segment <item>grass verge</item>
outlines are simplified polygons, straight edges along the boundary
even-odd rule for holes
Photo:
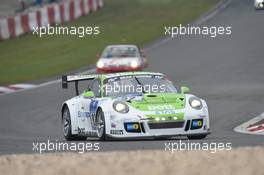
[[[67,23],[66,26],[100,26],[101,35],[93,36],[87,36],[84,38],[78,38],[77,36],[55,35],[44,36],[40,38],[35,35],[28,34],[18,38],[5,41],[0,43],[0,85],[4,85],[14,83],[25,82],[49,77],[62,74],[62,73],[90,65],[95,63],[96,59],[95,55],[101,52],[104,47],[109,44],[126,43],[132,43],[141,46],[160,37],[164,34],[164,25],[173,26],[190,22],[207,11],[221,0],[130,0],[105,0],[105,5],[100,11],[78,19],[72,22]]]

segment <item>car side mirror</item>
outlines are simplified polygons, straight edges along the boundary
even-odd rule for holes
[[[83,95],[85,98],[91,98],[95,97],[95,95],[93,91],[88,91],[88,90],[84,92]]]
[[[190,88],[189,88],[185,86],[181,86],[181,93],[186,94],[190,92]]]

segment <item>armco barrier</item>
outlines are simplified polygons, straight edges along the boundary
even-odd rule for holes
[[[25,33],[29,32],[33,30],[33,28],[50,25],[57,24],[61,24],[68,21],[73,20],[81,16],[85,16],[92,11],[94,12],[103,6],[103,0],[71,0],[60,3],[56,3],[37,9],[32,12],[18,14],[18,15],[11,17],[0,19],[0,40],[4,40],[17,37]]]

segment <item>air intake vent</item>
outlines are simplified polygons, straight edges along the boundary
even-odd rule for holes
[[[185,131],[188,131],[190,127],[190,120],[187,120],[185,127]]]
[[[150,122],[148,124],[150,129],[162,129],[177,128],[182,128],[184,124],[184,121],[177,121],[175,122],[162,122],[158,123],[154,122],[156,123],[152,122],[154,123]]]

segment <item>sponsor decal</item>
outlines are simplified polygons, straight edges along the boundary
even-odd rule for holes
[[[177,114],[177,112],[175,111],[169,110],[166,110],[162,111],[157,111],[156,110],[155,115],[162,115],[173,114]]]
[[[123,124],[125,125],[125,130],[128,132],[133,132],[140,133],[141,132],[140,125],[138,122],[130,122],[132,123],[127,123]]]
[[[94,119],[95,121],[95,113],[88,112],[78,111],[77,117],[79,117],[80,118],[82,122],[86,122],[88,121],[84,119],[88,118],[86,119],[90,120],[91,125],[93,130],[96,130],[95,124]]]
[[[123,135],[123,133],[124,135],[123,130],[110,130],[110,134],[117,135]]]
[[[85,128],[79,128],[78,126],[77,131],[78,129],[78,134],[85,134]]]
[[[88,118],[90,117],[90,112],[88,112],[78,111],[78,113],[77,117]]]
[[[82,135],[93,136],[97,136],[97,132],[95,131],[85,131],[85,128],[78,128],[80,127],[77,128],[78,134]]]
[[[85,131],[85,135],[94,136],[98,136],[97,132],[95,131]]]
[[[116,124],[112,123],[111,124],[111,128],[116,128]]]
[[[172,105],[150,105],[149,104],[148,109],[153,111],[156,110],[173,110],[176,108]]]
[[[194,119],[193,121],[192,119],[191,130],[198,129],[202,128],[203,124],[203,119]]]

